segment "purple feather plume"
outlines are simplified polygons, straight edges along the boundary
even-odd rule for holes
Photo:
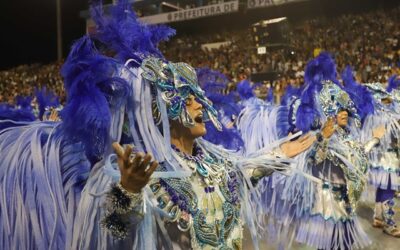
[[[32,106],[31,106],[33,97],[29,96],[17,96],[15,99],[16,103],[16,107],[17,105],[20,109],[24,109],[30,111],[32,110]]]
[[[157,47],[159,42],[167,40],[176,33],[174,32],[176,31],[164,25],[148,25],[140,22],[136,16],[129,1],[125,0],[119,0],[116,5],[111,6],[110,16],[103,15],[104,13],[101,1],[97,3],[92,4],[91,9],[91,15],[97,26],[94,37],[107,46],[107,48],[116,53],[117,58],[124,62],[129,59],[134,59],[140,63],[143,57],[151,55],[158,57],[163,57],[162,54]]]
[[[296,114],[296,127],[300,130],[304,132],[308,132],[310,130],[318,128],[319,124],[320,115],[317,110],[315,106],[315,95],[322,89],[322,85],[321,81],[326,80],[330,80],[340,86],[336,78],[336,68],[335,63],[333,59],[330,54],[326,52],[322,52],[314,59],[309,62],[306,67],[305,72],[305,82],[306,86],[301,96],[301,103]]]
[[[255,97],[254,89],[253,88],[248,80],[244,80],[240,82],[239,82],[236,87],[236,92],[238,93],[241,100],[245,100],[249,99],[253,97]]]
[[[111,123],[111,117],[110,106],[123,102],[129,92],[129,85],[121,78],[114,76],[120,65],[116,60],[99,54],[95,48],[92,41],[89,37],[85,36],[76,42],[73,46],[71,52],[62,68],[61,74],[64,78],[65,86],[67,93],[67,101],[66,105],[60,114],[63,121],[63,131],[71,140],[83,143],[87,156],[92,162],[99,160],[108,144],[108,136]]]
[[[59,99],[54,92],[47,90],[44,86],[41,90],[37,89],[35,89],[35,93],[36,99],[38,103],[39,107],[39,111],[38,118],[41,120],[43,120],[43,116],[45,112],[46,107],[57,107],[60,105],[59,100]]]

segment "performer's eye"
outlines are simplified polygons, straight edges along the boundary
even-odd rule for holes
[[[192,95],[190,96],[186,99],[186,106],[189,106],[193,104],[194,98]]]

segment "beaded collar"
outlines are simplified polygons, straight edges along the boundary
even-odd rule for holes
[[[198,162],[199,161],[204,160],[205,156],[203,150],[196,144],[194,144],[193,153],[195,154],[191,155],[185,153],[178,149],[175,145],[171,144],[172,149],[180,156],[186,160]]]
[[[178,155],[180,157],[188,163],[187,166],[200,175],[203,179],[207,185],[213,185],[221,181],[221,178],[225,171],[225,162],[218,160],[211,155],[205,154],[203,150],[199,145],[195,144],[193,150],[193,155],[189,155],[185,153],[180,151],[176,146],[172,145],[171,146]]]

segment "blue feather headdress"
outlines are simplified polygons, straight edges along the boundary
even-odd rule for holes
[[[4,103],[0,103],[0,119],[4,122],[0,123],[0,130],[4,129],[11,126],[15,126],[18,125],[12,121],[23,122],[28,122],[35,121],[36,118],[31,109],[27,109],[15,108],[14,106]],[[9,119],[9,122],[4,121]]]
[[[266,97],[266,101],[269,103],[272,103],[273,105],[274,101],[274,94],[273,89],[271,86],[268,90],[268,93]]]
[[[134,59],[135,66],[139,66],[142,59],[148,56],[163,57],[157,46],[161,41],[165,41],[175,34],[175,30],[163,25],[148,25],[139,21],[133,10],[130,1],[126,0],[119,0],[118,3],[111,8],[109,17],[104,14],[102,3],[96,3],[91,6],[91,16],[96,24],[96,33],[93,38],[97,39],[102,43],[110,50],[115,53],[117,58],[122,62],[125,62],[130,59]]]
[[[229,81],[229,79],[222,73],[218,71],[212,70],[206,67],[204,68],[200,68],[196,69],[197,76],[200,87],[204,90],[207,96],[212,93],[220,93],[227,88]]]
[[[50,107],[58,107],[60,104],[57,96],[52,91],[48,91],[45,86],[41,90],[37,89],[35,89],[35,93],[36,99],[38,103],[39,107],[39,111],[38,118],[41,120],[43,120],[43,116],[47,108],[48,109]]]
[[[111,117],[110,106],[123,102],[129,92],[127,83],[121,78],[113,76],[118,70],[119,65],[116,60],[102,55],[98,52],[90,38],[86,36],[75,43],[65,63],[62,68],[61,73],[64,78],[66,93],[67,91],[67,102],[64,108],[60,113],[63,123],[62,125],[64,133],[73,141],[78,141],[83,143],[88,158],[93,162],[97,161],[101,158],[108,143],[108,138],[111,121]]]
[[[98,161],[102,156],[109,142],[109,134],[111,123],[111,108],[120,106],[131,93],[130,86],[123,78],[117,77],[122,66],[128,59],[133,59],[131,66],[138,67],[146,56],[157,56],[162,57],[161,53],[157,48],[158,43],[168,39],[175,31],[165,26],[153,26],[141,23],[137,18],[128,0],[120,0],[117,4],[112,6],[109,17],[104,14],[101,1],[97,1],[91,5],[91,16],[96,24],[96,33],[91,36],[84,36],[74,44],[61,72],[64,79],[67,96],[66,106],[60,114],[63,121],[63,132],[73,141],[79,141],[83,143],[87,157],[93,162]],[[105,51],[101,51],[94,45],[99,42]],[[114,54],[116,57],[110,57],[103,54]]]
[[[302,87],[293,87],[292,85],[288,85],[285,90],[285,92],[281,99],[281,105],[283,105],[285,106],[290,104],[293,100],[293,99],[298,98],[300,97],[303,89]]]
[[[238,93],[241,100],[245,100],[249,99],[253,97],[255,97],[254,89],[251,85],[251,84],[248,80],[244,80],[240,82],[239,82],[236,87],[236,92]]]
[[[296,128],[305,132],[315,129],[320,127],[322,118],[336,115],[338,111],[344,109],[348,111],[350,116],[353,116],[356,120],[356,121],[359,126],[361,122],[354,104],[348,94],[348,93],[343,90],[336,78],[336,68],[335,63],[330,54],[324,52],[319,54],[319,56],[309,62],[306,67],[305,74],[305,87],[300,98],[300,104],[296,113]]]
[[[224,90],[227,88],[229,81],[227,77],[220,72],[206,68],[197,69],[197,73],[199,84],[205,92],[208,99],[212,101],[213,105],[218,112],[218,120],[221,121],[222,127],[221,131],[217,130],[211,123],[206,123],[207,133],[203,138],[216,145],[221,145],[227,149],[238,150],[244,146],[243,141],[235,125],[235,121],[240,113],[241,109],[236,102],[236,97],[234,93],[224,94]]]
[[[400,79],[398,75],[394,75],[389,78],[388,83],[387,91],[391,94],[394,100],[398,103],[400,102]]]
[[[394,90],[399,90],[400,88],[400,77],[399,79],[397,75],[392,75],[388,80],[388,85],[387,90],[388,92],[392,92]]]
[[[27,111],[32,111],[32,106],[31,106],[33,97],[29,96],[18,96],[15,98],[16,104],[16,106],[20,109],[29,110]]]

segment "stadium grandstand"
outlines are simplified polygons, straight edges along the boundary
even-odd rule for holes
[[[359,82],[387,82],[388,77],[399,72],[400,58],[400,3],[396,1],[342,1],[283,0],[279,1],[257,0],[185,0],[181,1],[177,0],[137,0],[132,3],[137,14],[143,22],[154,24],[166,24],[176,29],[177,35],[160,47],[167,59],[173,61],[185,61],[198,68],[207,67],[217,70],[227,75],[231,82],[230,88],[234,88],[236,83],[244,79],[264,83],[265,88],[273,88],[277,102],[288,85],[299,86],[303,83],[304,67],[307,61],[314,57],[320,51],[326,50],[333,54],[340,70],[348,64],[352,66]],[[29,94],[34,86],[47,86],[63,96],[62,80],[59,74],[61,62],[48,65],[24,65],[0,72],[0,102],[12,102],[17,94]],[[81,10],[80,17],[86,19],[86,32],[95,32],[92,21],[88,17],[88,10]],[[284,22],[262,25],[269,20],[275,20],[284,17]],[[113,1],[105,1],[106,9]],[[253,31],[257,24],[259,28],[257,32]]]
[[[0,249],[241,249],[284,250],[336,249],[399,250],[400,210],[393,200],[400,199],[400,0],[63,0],[49,0],[35,9],[36,1],[25,0],[25,5],[14,1],[4,1],[20,12],[4,12],[4,53],[0,62],[0,183],[1,191],[0,206]],[[170,26],[177,32],[168,39],[172,30],[149,25]]]

